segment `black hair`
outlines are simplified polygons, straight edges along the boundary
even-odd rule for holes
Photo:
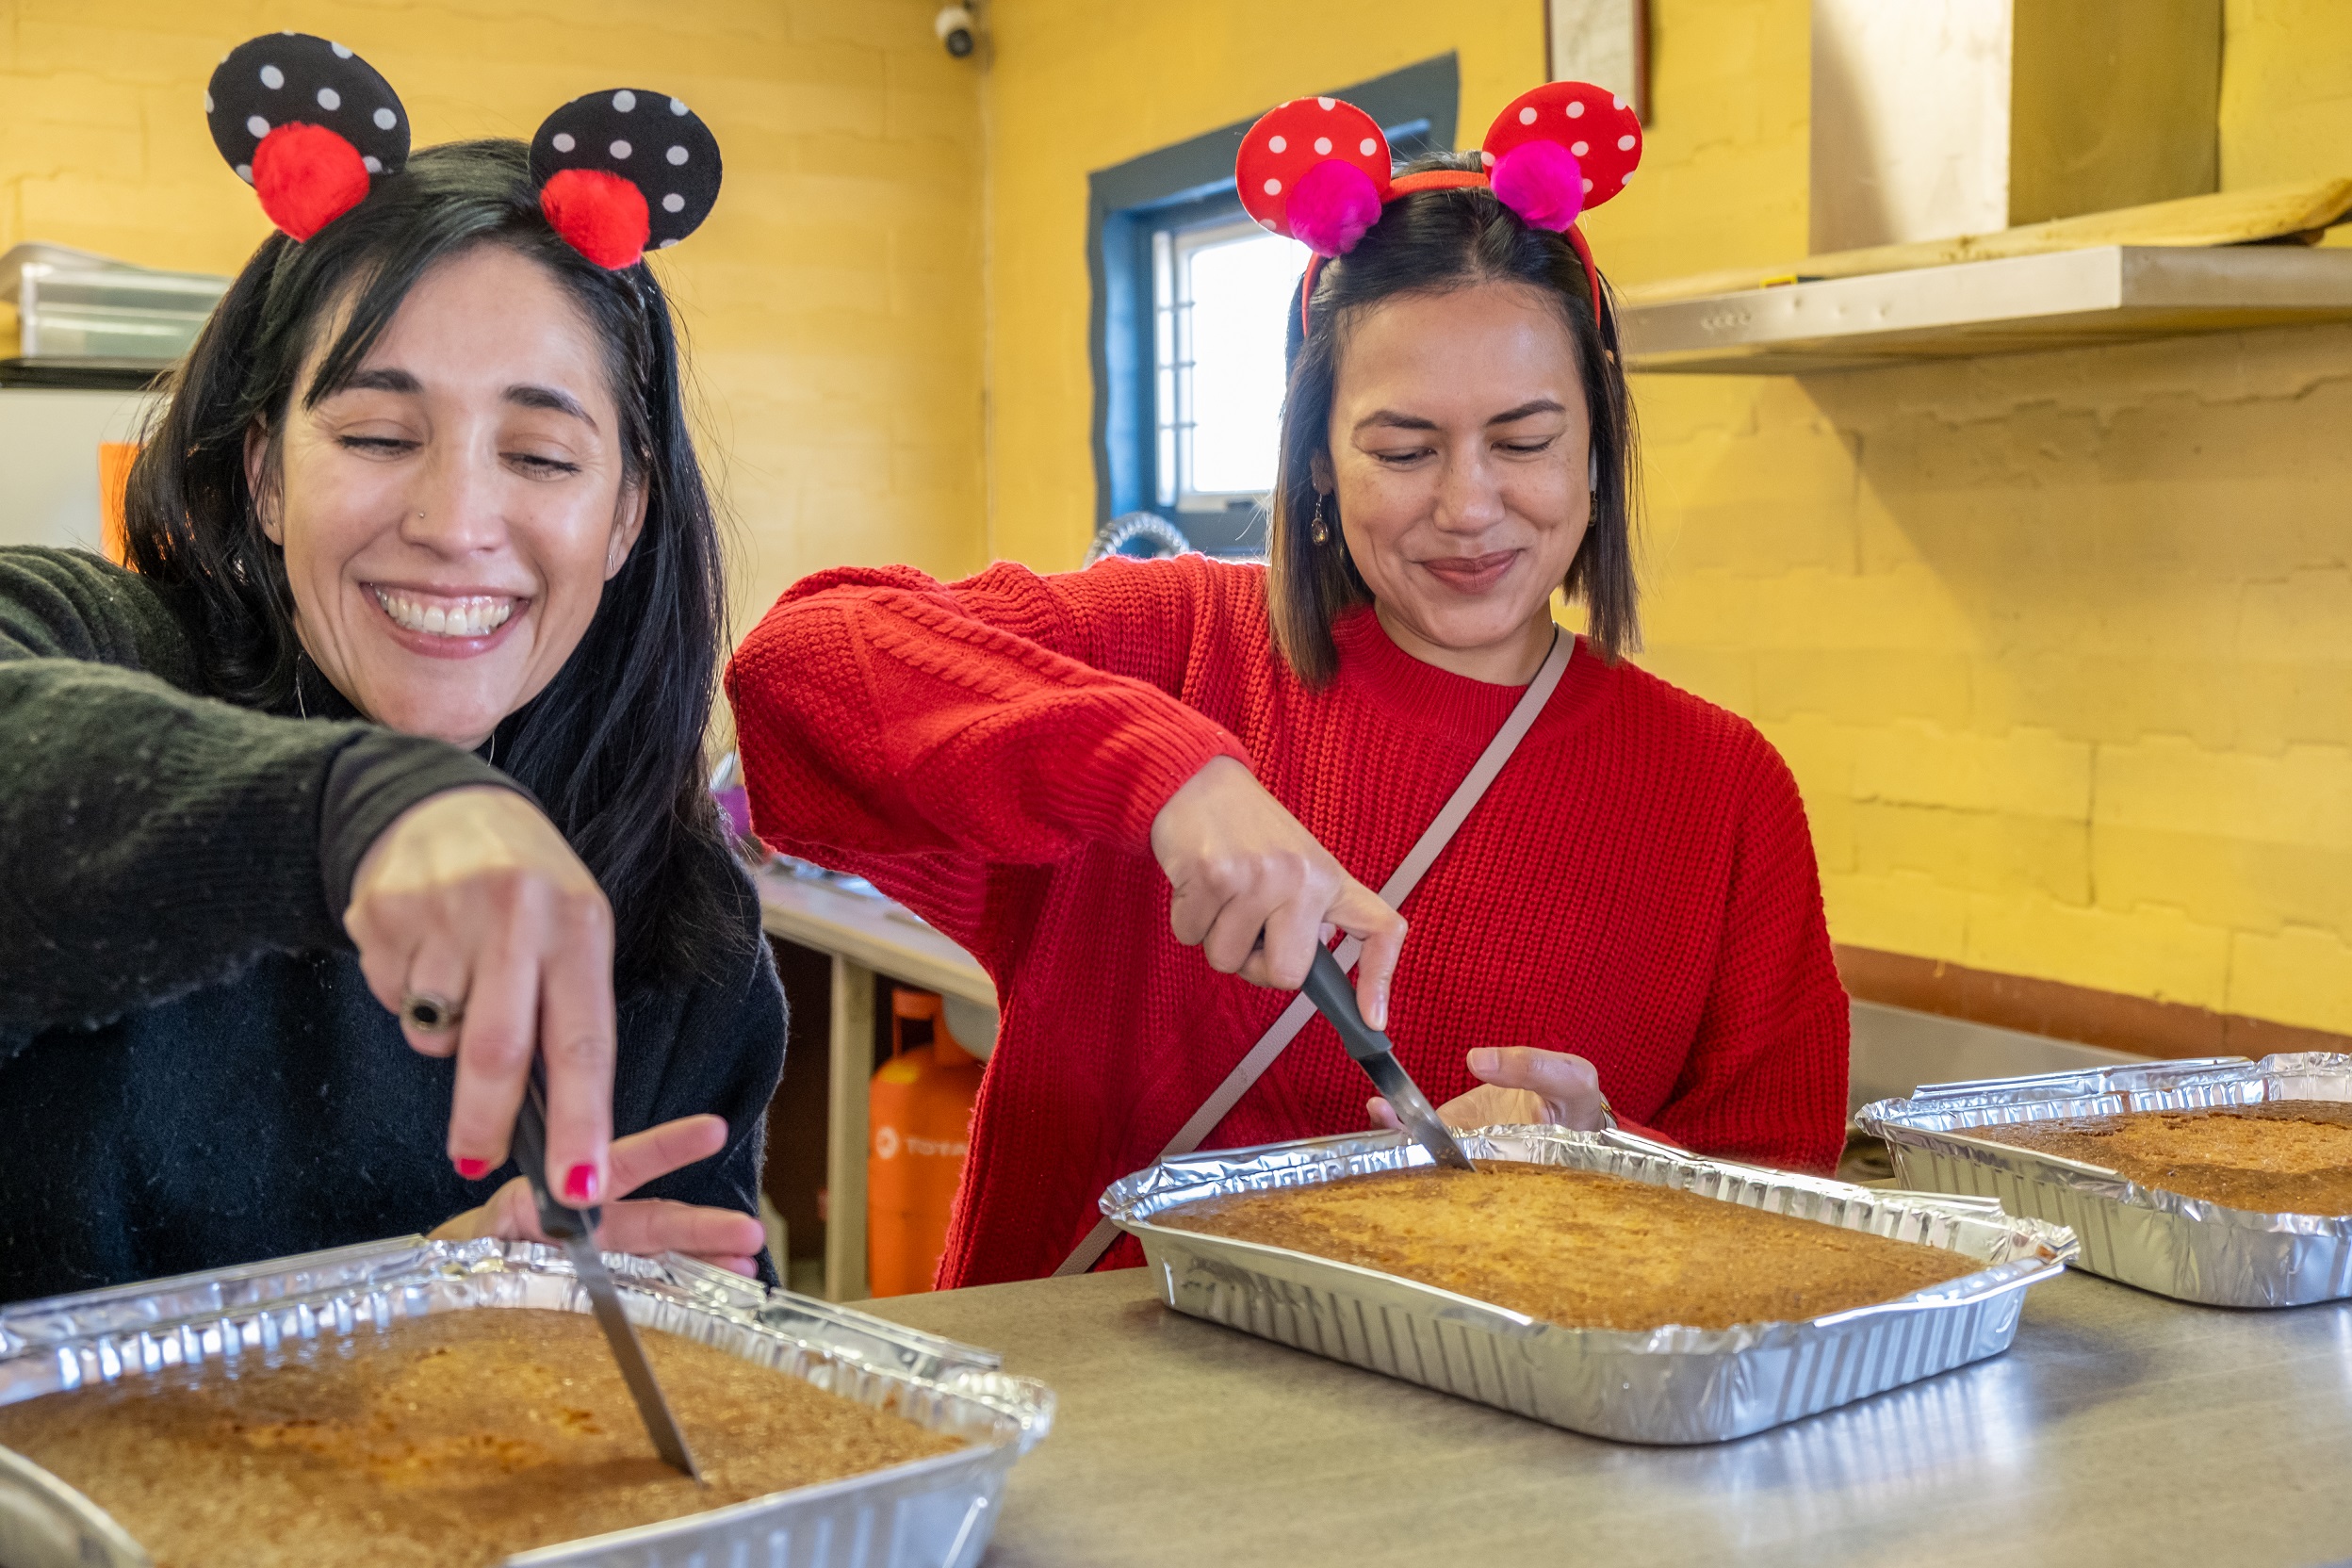
[[[303,365],[338,312],[349,312],[302,398],[305,408],[347,385],[412,288],[435,266],[482,244],[502,245],[540,265],[580,311],[605,348],[627,478],[646,495],[644,529],[578,645],[544,691],[497,727],[497,760],[532,793],[601,885],[614,911],[616,972],[625,980],[678,979],[710,971],[741,939],[721,829],[701,776],[702,749],[726,627],[718,524],[684,416],[678,347],[665,297],[644,263],[612,271],[586,260],[543,217],[523,143],[499,139],[426,148],[305,243],[272,233],[236,278],[173,378],[129,479],[125,517],[131,564],[143,575],[179,588],[194,604],[201,661],[213,694],[250,708],[286,711],[296,700],[300,648],[283,551],[265,535],[245,462],[249,430],[283,431]]]
[[[1338,613],[1372,599],[1336,525],[1336,498],[1325,501],[1331,542],[1315,545],[1309,530],[1318,503],[1313,459],[1326,453],[1338,359],[1348,329],[1368,307],[1398,295],[1440,293],[1486,282],[1511,282],[1532,286],[1559,308],[1571,335],[1590,418],[1594,471],[1593,515],[1561,586],[1588,608],[1591,641],[1608,661],[1640,645],[1631,526],[1637,482],[1634,416],[1616,347],[1615,309],[1604,282],[1598,317],[1584,266],[1564,234],[1529,227],[1481,186],[1416,191],[1392,201],[1353,250],[1319,268],[1303,332],[1298,290],[1294,290],[1286,326],[1287,387],[1282,415],[1277,481],[1268,521],[1268,599],[1272,636],[1282,655],[1310,686],[1328,683],[1338,662],[1331,628]],[[1479,169],[1478,154],[1419,158],[1398,173]]]

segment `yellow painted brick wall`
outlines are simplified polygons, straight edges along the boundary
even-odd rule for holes
[[[981,127],[977,72],[946,57],[930,32],[930,0],[694,0],[658,8],[629,0],[570,0],[555,8],[481,0],[278,0],[166,4],[156,0],[7,0],[0,4],[0,244],[42,238],[165,267],[232,272],[269,231],[255,203],[214,153],[200,110],[203,84],[225,50],[261,31],[287,26],[349,42],[388,76],[411,110],[417,145],[483,135],[528,138],[547,112],[580,92],[629,83],[676,92],[713,126],[727,160],[727,183],[713,217],[689,242],[657,261],[689,337],[707,451],[738,526],[734,589],[739,623],[801,573],[843,561],[907,561],[945,574],[973,570],[985,560],[981,383]]]
[[[1810,379],[1641,378],[1649,498],[1647,665],[1756,720],[1790,758],[1811,809],[1835,936],[1845,941],[2336,1030],[2352,1030],[2352,329],[2235,336]],[[1092,519],[1084,214],[1086,172],[1239,118],[1280,99],[1458,49],[1463,68],[1462,140],[1543,70],[1539,0],[1472,5],[994,0],[990,121],[992,547],[1050,568],[1075,563]],[[1641,183],[1590,223],[1601,262],[1623,283],[1802,255],[1806,237],[1808,0],[1653,0],[1654,114]],[[2221,118],[2222,183],[2234,188],[2352,171],[2352,7],[2340,0],[2230,0]]]
[[[2352,1030],[2352,329],[2255,334],[1799,380],[1646,377],[1637,384],[1651,486],[1648,666],[1758,721],[1796,767],[1811,812],[1835,936],[1850,942],[2339,1031]],[[1803,224],[1724,234],[1710,205],[1724,163],[1803,175],[1803,55],[1778,81],[1724,57],[1730,13],[1763,39],[1803,35],[1805,0],[1658,0],[1661,131],[1694,78],[1719,135],[1696,145],[1654,137],[1642,192],[1659,227],[1601,254],[1627,281],[1802,253]],[[2220,113],[2225,188],[2352,172],[2352,8],[2328,0],[2230,0]]]

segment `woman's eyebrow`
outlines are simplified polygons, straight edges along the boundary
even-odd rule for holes
[[[1564,405],[1551,398],[1538,398],[1492,416],[1488,421],[1490,425],[1510,423],[1540,414],[1565,412]]]
[[[414,375],[403,369],[388,367],[364,368],[352,373],[344,384],[343,390],[370,390],[413,396],[421,391],[421,384]]]
[[[1441,426],[1429,418],[1382,408],[1360,419],[1352,429],[1359,433],[1371,426],[1415,431],[1436,431]],[[1532,400],[1492,416],[1485,422],[1489,425],[1507,424],[1541,414],[1565,412],[1564,405],[1556,400],[1545,397]]]
[[[560,413],[576,417],[595,430],[596,422],[579,400],[560,389],[529,384],[520,384],[507,387],[504,395],[506,400],[520,406]]]

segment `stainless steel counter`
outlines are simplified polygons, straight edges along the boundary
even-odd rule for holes
[[[1645,1449],[1588,1439],[1296,1352],[1167,1311],[1143,1269],[869,1302],[879,1315],[1005,1352],[1007,1370],[1044,1379],[1061,1400],[1054,1433],[1014,1472],[989,1568],[1218,1563],[1776,1563],[1825,1568],[1941,1560],[2057,1565],[2318,1564],[2352,1555],[2352,1306],[2329,1305],[2264,1314],[2192,1307],[2075,1273],[2030,1292],[2017,1344],[2005,1357],[1729,1446]]]

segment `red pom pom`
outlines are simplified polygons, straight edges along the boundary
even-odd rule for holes
[[[577,251],[597,265],[617,270],[640,260],[649,235],[649,210],[644,194],[629,181],[611,172],[571,169],[557,172],[541,189],[541,207],[550,223]]]
[[[340,135],[322,126],[290,122],[271,129],[256,147],[252,165],[253,185],[265,213],[279,229],[297,241],[305,241],[365,198],[370,188],[370,175],[358,150]]]

